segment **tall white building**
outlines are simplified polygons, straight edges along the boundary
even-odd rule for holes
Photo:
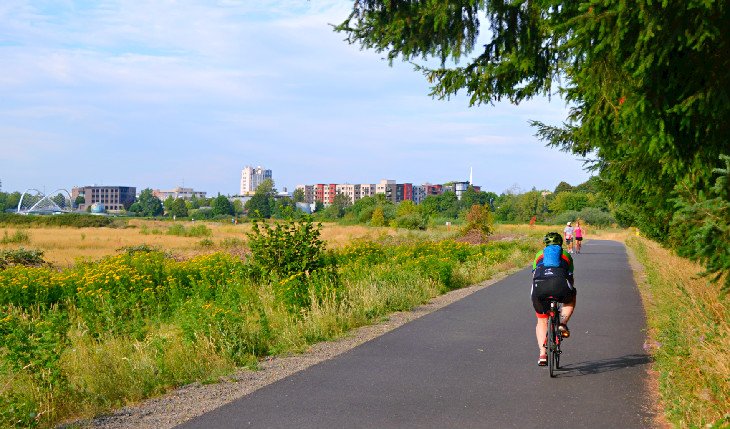
[[[266,179],[272,179],[272,170],[267,170],[260,166],[255,167],[247,166],[242,170],[241,174],[240,195],[249,195],[253,194],[259,185]]]

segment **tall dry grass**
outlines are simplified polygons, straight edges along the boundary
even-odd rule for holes
[[[39,227],[23,228],[22,232],[29,237],[21,245],[42,250],[46,261],[60,267],[69,267],[81,260],[93,261],[118,253],[121,248],[132,246],[146,245],[158,247],[181,257],[187,258],[235,246],[245,246],[248,234],[251,230],[251,224],[232,225],[213,222],[189,221],[174,222],[159,220],[131,219],[126,228],[93,228]],[[385,238],[406,234],[406,231],[389,228],[378,228],[363,226],[343,226],[326,222],[322,229],[322,238],[330,247],[337,248],[344,246],[356,239],[361,239],[378,241]],[[166,234],[168,230],[174,224],[181,225],[188,229],[197,225],[204,225],[212,231],[212,236],[207,238],[213,245],[201,245],[201,238]],[[19,243],[8,241],[0,243],[0,250],[16,248]],[[9,236],[16,234],[16,229],[8,229]]]
[[[650,340],[647,345],[655,360],[655,368],[659,373],[660,394],[667,419],[678,428],[705,427],[730,428],[730,323],[727,316],[728,294],[721,291],[720,283],[711,283],[708,279],[697,275],[702,272],[702,266],[676,256],[672,252],[649,240],[635,235],[628,235],[626,243],[635,253],[644,270],[644,276],[638,281],[647,314]]]

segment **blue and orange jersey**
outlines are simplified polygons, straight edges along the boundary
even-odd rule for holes
[[[573,275],[574,269],[573,259],[569,253],[562,249],[562,247],[558,245],[549,245],[537,253],[533,262],[533,266],[532,267],[533,271],[540,266],[549,267],[562,267],[566,269],[568,275]]]

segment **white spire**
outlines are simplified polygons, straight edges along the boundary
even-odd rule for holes
[[[470,171],[469,184],[473,186],[473,167],[470,167]]]

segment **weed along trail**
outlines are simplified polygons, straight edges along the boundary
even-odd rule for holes
[[[502,427],[535,428],[551,424],[563,428],[646,428],[654,425],[651,395],[647,388],[649,357],[643,350],[645,326],[643,310],[624,246],[618,242],[593,240],[586,243],[581,254],[575,257],[578,300],[575,314],[570,325],[572,336],[564,343],[561,372],[551,380],[546,369],[536,365],[537,351],[534,342],[535,317],[529,298],[530,270],[526,269],[324,362],[319,363],[182,424],[180,428],[294,427],[299,428],[352,427],[392,428],[457,428]]]

